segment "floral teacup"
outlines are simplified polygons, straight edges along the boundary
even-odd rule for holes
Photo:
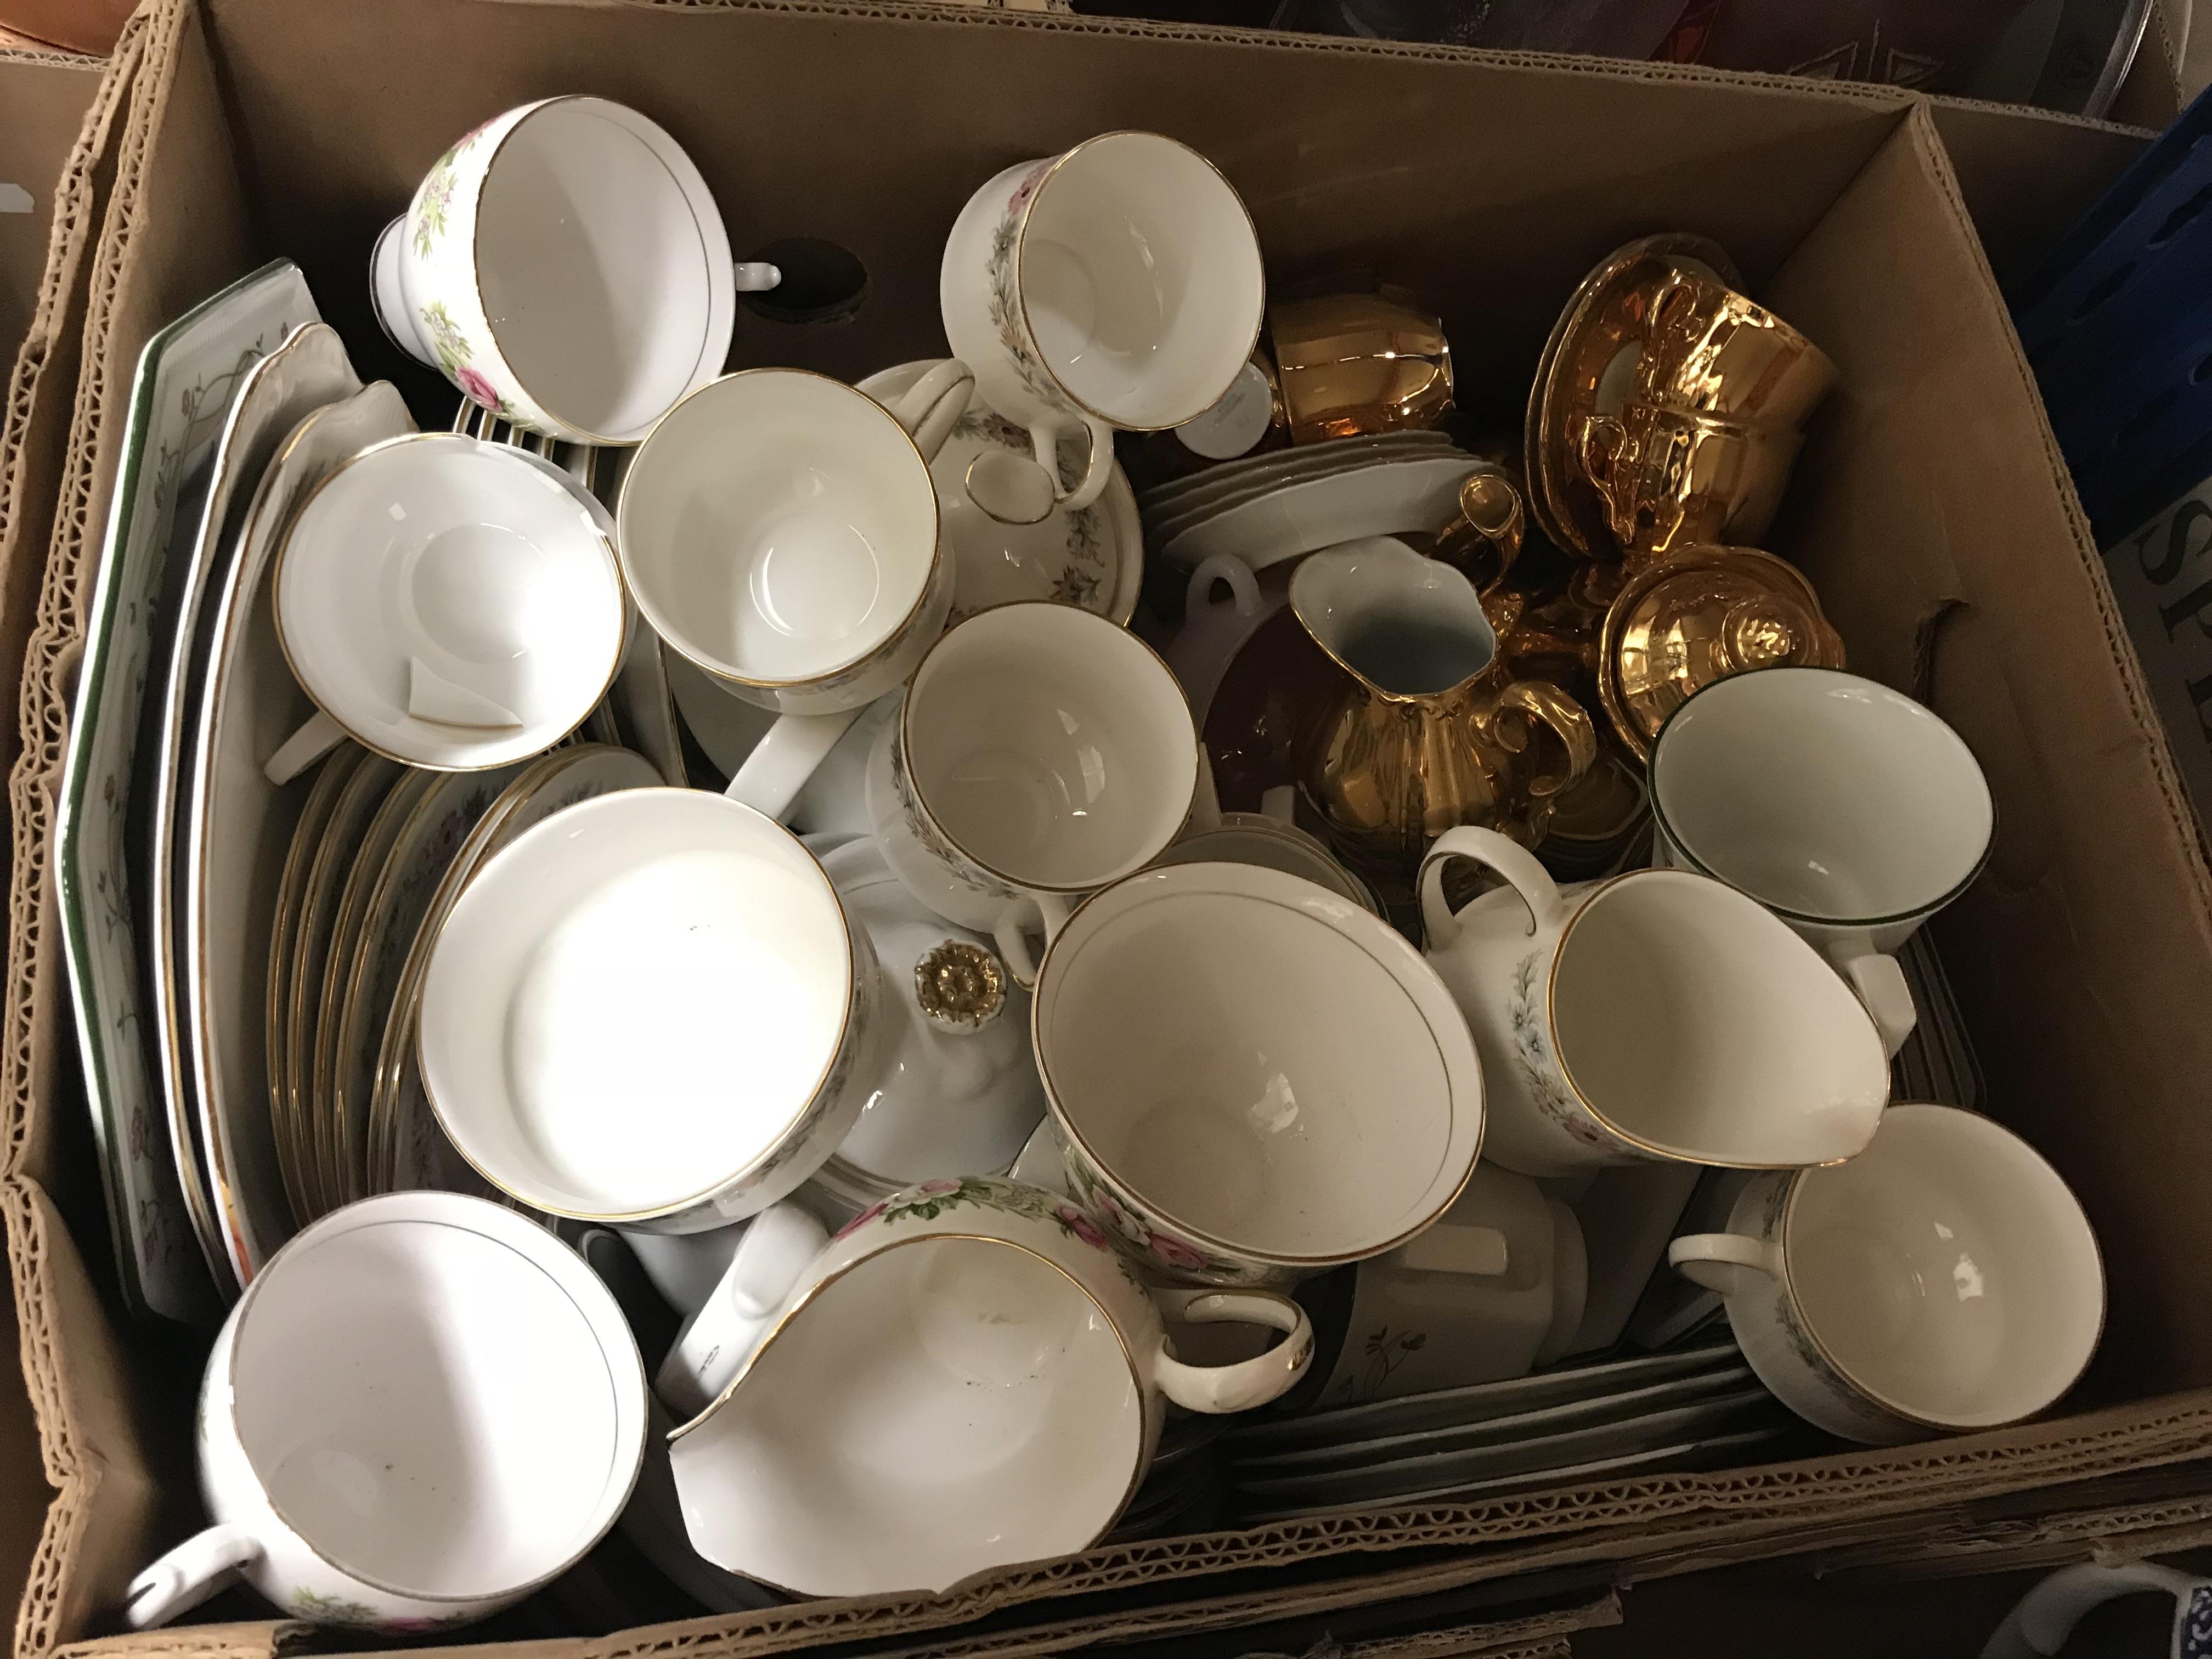
[[[563,95],[509,109],[464,134],[428,170],[405,211],[380,234],[371,258],[374,307],[388,336],[405,351],[442,372],[466,397],[517,425],[574,443],[633,444],[686,392],[720,373],[730,343],[738,290],[774,287],[779,274],[770,265],[733,266],[721,217],[698,169],[666,131],[635,111],[600,98]]]
[[[810,1263],[767,1323],[768,1334],[711,1407],[672,1436],[672,1461],[689,1534],[701,1555],[729,1571],[805,1595],[851,1595],[939,1589],[993,1566],[1084,1550],[1113,1527],[1157,1449],[1167,1401],[1207,1413],[1246,1410],[1279,1397],[1302,1377],[1313,1355],[1311,1326],[1294,1302],[1264,1291],[1200,1295],[1177,1317],[1196,1323],[1246,1321],[1285,1332],[1285,1340],[1258,1357],[1218,1367],[1186,1364],[1172,1356],[1153,1297],[1091,1218],[1060,1195],[1009,1181],[968,1176],[921,1182],[866,1208]]]

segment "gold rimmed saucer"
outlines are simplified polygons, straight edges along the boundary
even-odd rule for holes
[[[1684,232],[1638,238],[1607,255],[1578,285],[1563,308],[1541,354],[1531,392],[1524,434],[1528,510],[1546,535],[1564,550],[1588,556],[1617,557],[1620,549],[1607,530],[1603,504],[1581,480],[1576,457],[1590,415],[1619,411],[1640,357],[1642,333],[1652,319],[1634,301],[1640,291],[1648,297],[1674,269],[1666,262],[1675,258],[1694,261],[1734,289],[1743,279],[1724,249],[1708,239]]]

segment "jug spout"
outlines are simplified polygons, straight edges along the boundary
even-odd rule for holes
[[[1314,553],[1300,564],[1290,585],[1290,604],[1305,629],[1336,662],[1376,695],[1393,700],[1429,699],[1449,693],[1488,670],[1496,658],[1497,640],[1475,589],[1464,574],[1392,538],[1371,538]]]

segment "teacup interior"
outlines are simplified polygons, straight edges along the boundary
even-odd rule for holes
[[[1685,704],[1663,729],[1650,764],[1653,803],[1668,835],[1696,865],[1784,913],[1805,920],[1843,923],[1914,917],[1950,898],[1978,869],[1993,830],[1992,796],[1971,750],[1949,726],[1923,706],[1873,682],[1822,669],[1781,668],[1719,681]]]
[[[903,724],[914,789],[944,832],[970,857],[1018,884],[1077,891],[1102,885],[1145,865],[1171,842],[1190,811],[1196,784],[1197,738],[1186,697],[1160,659],[1122,628],[1069,606],[1034,602],[994,609],[963,623],[925,659],[910,691]]]
[[[692,386],[720,371],[733,312],[730,257],[723,226],[696,169],[665,133],[633,112],[596,98],[556,100],[521,119],[501,144],[485,175],[476,229],[475,255],[479,290],[497,345],[522,386],[544,409],[571,427],[616,442],[633,442]]]
[[[355,1226],[285,1255],[270,1272],[237,1333],[235,1418],[247,1457],[280,1514],[321,1553],[344,1570],[396,1592],[442,1597],[487,1595],[527,1584],[559,1569],[597,1539],[625,1495],[635,1468],[640,1424],[625,1430],[622,1388],[591,1318],[545,1270],[506,1243],[458,1225],[400,1220]],[[643,1400],[634,1375],[632,1413],[641,1419]]]
[[[621,510],[623,560],[638,604],[663,635],[703,667],[741,680],[776,684],[818,678],[853,665],[888,639],[921,602],[937,559],[939,519],[931,472],[898,422],[866,396],[833,380],[801,371],[774,369],[733,374],[700,390],[669,414],[640,449],[624,483]]]
[[[514,449],[450,434],[380,444],[348,463],[309,498],[289,533],[276,579],[276,614],[286,653],[309,693],[356,737],[421,763],[477,769],[542,751],[581,722],[612,679],[623,643],[624,612],[620,577],[602,525],[568,487]]]
[[[572,806],[524,834],[488,862],[456,902],[435,944],[425,983],[421,1036],[422,1078],[447,1133],[467,1158],[507,1191],[549,1211],[612,1218],[663,1211],[697,1197],[769,1156],[805,1111],[838,1050],[848,1012],[853,969],[845,920],[828,879],[795,838],[759,815],[707,791],[644,788]]]
[[[1614,880],[1588,898],[1563,937],[1549,991],[1560,1060],[1571,1084],[1599,1116],[1641,1145],[1677,1158],[1738,1167],[1796,1167],[1850,1158],[1868,1143],[1889,1095],[1889,1072],[1880,1036],[1855,995],[1824,958],[1754,901],[1717,881],[1686,872],[1653,869]]]
[[[776,1332],[726,1403],[676,1441],[672,1452],[690,1534],[702,1555],[729,1570],[806,1595],[851,1595],[896,1586],[934,1589],[992,1566],[1083,1550],[1111,1525],[1133,1484],[1144,1438],[1144,1405],[1121,1339],[1091,1297],[1044,1258],[1000,1240],[927,1237],[894,1245],[830,1281]]]
[[[1788,1212],[1784,1245],[1791,1282],[1808,1328],[1853,1382],[1890,1407],[1953,1428],[1972,1429],[2018,1419],[2051,1405],[2081,1373],[2101,1331],[2105,1289],[2097,1247],[2081,1209],[2053,1170],[2026,1143],[1989,1121],[1952,1108],[1902,1105],[1887,1113],[1875,1140],[1857,1159],[1806,1176]]]
[[[1157,135],[1124,131],[1092,140],[1060,163],[1037,190],[1018,253],[1021,302],[1047,366],[1078,401],[1120,428],[1156,429],[1182,423],[1205,411],[1228,389],[1254,348],[1264,303],[1264,280],[1257,240],[1248,213],[1229,184],[1195,151]]]
[[[1036,1025],[1041,1069],[1067,1124],[1106,1172],[1166,1218],[1230,1247],[1285,1257],[1345,1259],[1383,1249],[1446,1202],[1465,1170],[1447,1170],[1455,1109],[1453,1089],[1429,1011],[1411,994],[1386,925],[1303,880],[1243,866],[1197,865],[1150,873],[1095,899],[1054,944],[1037,992]]]

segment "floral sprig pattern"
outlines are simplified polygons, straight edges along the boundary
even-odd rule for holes
[[[1047,406],[1075,412],[1066,393],[1039,358],[1024,319],[1018,293],[1017,259],[1021,231],[1029,204],[1053,164],[1048,160],[1030,169],[1017,185],[997,225],[994,228],[987,255],[988,317],[1024,387]]]
[[[458,181],[458,161],[491,124],[488,121],[465,133],[433,164],[416,195],[412,230],[412,243],[417,255],[428,258],[447,229]]]
[[[835,1236],[841,1240],[878,1218],[892,1223],[911,1220],[933,1220],[950,1210],[966,1206],[1051,1222],[1065,1235],[1102,1252],[1111,1249],[1107,1234],[1078,1207],[1040,1188],[988,1177],[967,1176],[931,1180],[881,1200],[862,1210]]]
[[[441,369],[469,398],[505,419],[514,420],[515,412],[511,401],[501,396],[491,381],[471,366],[475,355],[472,344],[441,301],[434,301],[422,307],[421,314]]]
[[[1513,988],[1507,1011],[1516,1057],[1530,1096],[1545,1115],[1581,1145],[1602,1148],[1613,1146],[1613,1139],[1561,1085],[1546,1034],[1544,1013],[1536,1005],[1534,991],[1538,953],[1530,953],[1516,964],[1513,973]]]
[[[1394,1331],[1387,1324],[1369,1333],[1361,1343],[1361,1367],[1342,1376],[1330,1392],[1330,1405],[1364,1403],[1376,1400],[1390,1377],[1410,1357],[1426,1347],[1427,1333],[1416,1330]]]

